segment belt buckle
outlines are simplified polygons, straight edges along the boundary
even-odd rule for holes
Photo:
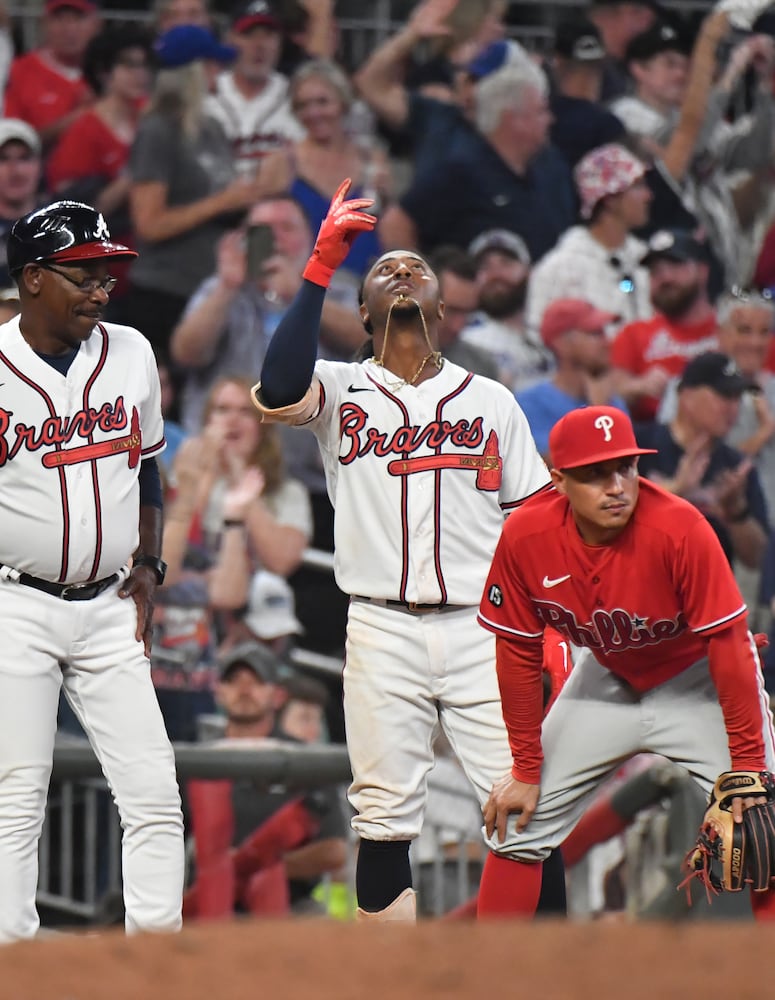
[[[93,590],[94,584],[89,583],[85,584],[65,585],[60,593],[60,599],[71,602],[74,601],[89,599],[86,596],[78,596],[87,590]]]
[[[410,601],[412,602],[406,602],[407,609],[411,612],[416,612],[420,610],[418,602]]]

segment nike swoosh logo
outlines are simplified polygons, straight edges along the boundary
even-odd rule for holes
[[[348,392],[352,393],[366,391],[376,391],[372,388],[368,387],[355,387],[352,384],[348,386]]]
[[[566,574],[566,575],[555,579],[551,579],[547,576],[544,576],[542,583],[543,587],[548,589],[552,588],[569,579],[570,579],[571,574]]]

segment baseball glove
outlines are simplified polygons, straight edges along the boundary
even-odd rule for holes
[[[687,854],[686,865],[690,873],[681,885],[685,886],[695,877],[700,879],[709,894],[724,891],[739,891],[749,884],[754,891],[767,891],[775,877],[775,776],[768,771],[729,771],[721,774],[716,781],[700,829],[696,846]],[[744,809],[742,823],[735,823],[732,812],[732,800],[736,797],[763,797],[768,801]]]

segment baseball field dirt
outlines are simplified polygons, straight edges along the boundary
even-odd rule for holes
[[[290,1000],[356,1000],[515,997],[531,1000],[675,1000],[700,997],[704,1000],[757,1000],[775,995],[771,969],[772,929],[751,923],[686,925],[498,922],[493,924],[424,922],[415,927],[279,921],[195,926],[176,936],[127,938],[115,930],[97,936],[69,935],[0,948],[0,997],[4,1000]]]

